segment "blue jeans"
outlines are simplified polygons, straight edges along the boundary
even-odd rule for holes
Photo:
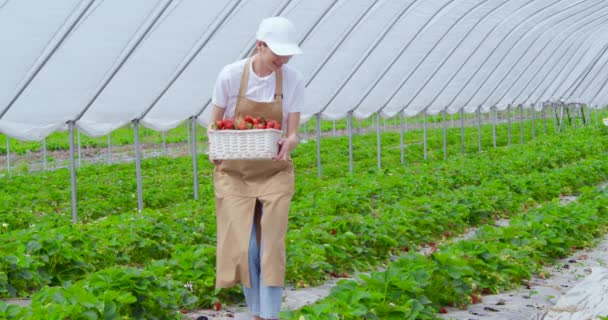
[[[261,274],[261,265],[262,249],[258,245],[257,240],[256,219],[254,219],[250,240],[249,251],[249,267],[251,288],[247,288],[243,286],[244,293],[249,310],[252,315],[267,319],[278,319],[278,314],[281,308],[283,288],[274,286],[267,287],[263,283]]]

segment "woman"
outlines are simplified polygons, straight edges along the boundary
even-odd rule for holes
[[[281,306],[285,274],[285,237],[287,229],[289,208],[294,189],[294,171],[290,153],[298,144],[297,132],[304,93],[304,84],[301,74],[284,64],[294,55],[303,53],[295,40],[295,28],[290,21],[282,17],[273,17],[262,20],[256,35],[256,52],[252,57],[227,65],[220,73],[216,82],[212,98],[213,108],[212,121],[245,116],[262,117],[282,123],[282,128],[286,128],[286,136],[279,141],[279,153],[271,160],[233,160],[215,161],[214,183],[217,218],[217,242],[216,287],[225,288],[242,283],[249,310],[256,319],[277,319]]]

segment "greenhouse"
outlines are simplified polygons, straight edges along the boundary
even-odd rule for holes
[[[249,319],[241,288],[216,289],[217,231],[214,164],[210,162],[210,126],[215,125],[214,89],[225,66],[260,53],[259,24],[266,17],[285,17],[295,25],[294,39],[304,54],[292,56],[287,65],[301,76],[305,89],[297,132],[299,144],[291,154],[295,170],[295,187],[289,210],[282,319],[607,319],[608,264],[608,114],[608,2],[604,0],[130,0],[0,0],[0,319]]]

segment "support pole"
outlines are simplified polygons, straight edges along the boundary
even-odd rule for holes
[[[511,118],[510,105],[508,105],[507,108],[507,115],[508,133],[508,145],[512,144],[511,143]]]
[[[558,124],[558,132],[561,133],[563,124],[564,122],[564,111],[565,107],[563,103],[561,104],[560,105],[560,114]]]
[[[498,111],[496,107],[492,107],[494,108],[491,108],[492,122],[492,127],[493,143],[493,147],[496,148],[497,144],[496,128],[497,116]]]
[[[47,150],[46,137],[43,141],[43,169],[46,171],[48,168],[48,161]]]
[[[524,112],[523,105],[520,105],[520,144],[523,144],[524,142],[524,123],[523,125]]]
[[[445,109],[442,111],[443,115],[443,157],[444,161],[447,160],[447,112]]]
[[[482,150],[482,140],[481,121],[481,106],[478,106],[477,111],[476,109],[477,116],[478,134],[478,152],[481,152]]]
[[[10,138],[7,134],[6,139],[6,149],[7,167],[7,172],[10,176],[11,171],[11,167],[10,148]]]
[[[190,130],[190,125],[189,123],[190,119],[188,119],[187,121],[186,119],[186,124],[187,138],[188,152],[191,153],[191,143]]]
[[[376,131],[377,133],[377,166],[380,171],[381,169],[381,127],[380,129],[381,123],[381,116],[379,110],[377,113]]]
[[[134,131],[134,135],[136,154],[136,174],[137,184],[138,206],[138,211],[142,212],[143,208],[143,190],[142,186],[141,163],[140,143],[139,138],[139,119],[133,120]]]
[[[460,117],[461,135],[461,147],[462,153],[464,156],[465,152],[465,141],[464,122],[464,110],[462,107],[460,110]]]
[[[557,111],[557,105],[553,103],[552,106],[553,111],[554,115],[553,119],[554,125],[554,132],[556,133],[558,132],[558,128],[559,122]]]
[[[401,164],[404,164],[405,157],[404,156],[404,130],[403,111],[402,111],[397,115],[399,118],[400,138],[400,158]]]
[[[112,162],[112,158],[111,141],[111,134],[108,134],[107,137],[108,157],[107,155],[108,163],[109,164],[113,163]]]
[[[541,110],[541,115],[543,119],[543,134],[547,135],[547,122],[546,111],[547,107],[545,102],[544,104],[543,102]]]
[[[69,133],[70,153],[70,167],[71,189],[72,211],[72,222],[76,224],[78,220],[77,217],[77,207],[76,184],[76,172],[75,157],[74,134],[74,129],[75,125],[74,121],[69,121],[68,124]]]
[[[352,111],[349,111],[347,117],[347,130],[349,146],[349,172],[352,174],[354,170],[353,165],[353,147],[352,132],[353,134],[352,126],[353,122],[352,121],[352,115],[353,115]]]
[[[571,108],[573,109],[573,113],[571,116],[570,111],[570,106],[574,106],[571,104],[569,105],[565,105],[564,109],[565,109],[566,116],[568,120],[568,125],[569,123],[572,128],[575,128],[575,121],[571,118],[575,117],[575,108]],[[563,121],[563,118],[562,119]],[[567,126],[566,127],[567,129]]]
[[[535,105],[533,105],[531,106],[532,124],[532,140],[535,140],[535,129],[536,123],[535,125],[536,119],[536,112]]]
[[[317,112],[316,117],[316,127],[317,133],[316,131],[317,137],[317,157],[318,175],[319,179],[321,176],[322,169],[321,164],[321,154],[320,150],[321,146],[320,147],[321,133],[321,114]]]
[[[197,158],[197,152],[196,129],[196,121],[195,117],[191,117],[191,126],[192,148],[191,146],[192,154],[191,152],[192,158],[193,180],[193,191],[194,199],[198,201],[198,181]]]
[[[423,111],[423,136],[424,156],[424,160],[427,160],[428,156],[427,147],[427,113],[425,108]]]
[[[336,134],[336,122],[334,119],[332,122],[332,134],[335,138]]]

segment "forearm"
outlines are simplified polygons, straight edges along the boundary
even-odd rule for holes
[[[216,123],[214,122],[219,121],[223,120],[224,114],[226,109],[215,105],[213,105],[213,108],[211,118],[211,122],[209,123]]]
[[[296,147],[299,141],[298,136],[298,131],[300,120],[300,113],[289,113],[287,121],[287,125],[286,136],[291,142],[289,146],[289,152],[293,151]]]
[[[299,112],[297,113],[290,113],[288,114],[287,125],[286,136],[289,137],[294,137],[297,139],[298,130],[300,122],[300,114]]]

